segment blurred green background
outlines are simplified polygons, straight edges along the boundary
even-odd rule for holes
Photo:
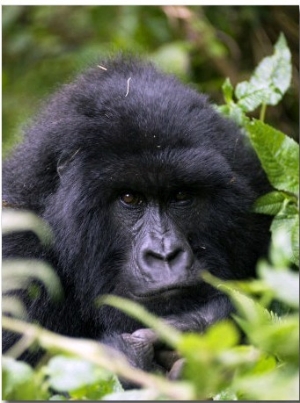
[[[4,6],[2,10],[3,42],[3,155],[7,154],[15,142],[19,140],[21,131],[20,126],[36,113],[42,99],[53,91],[63,83],[69,81],[85,67],[95,63],[99,64],[106,57],[121,51],[132,51],[153,61],[166,71],[175,73],[182,81],[192,83],[196,89],[208,93],[214,103],[222,103],[221,86],[226,77],[230,77],[233,84],[248,78],[256,65],[263,57],[272,53],[272,47],[281,32],[285,35],[293,57],[293,84],[279,106],[268,108],[266,121],[294,138],[298,137],[299,10],[298,6],[106,6]]]

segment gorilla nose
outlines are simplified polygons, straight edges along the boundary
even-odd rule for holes
[[[175,267],[178,265],[182,265],[182,264],[184,260],[184,252],[181,248],[177,248],[168,252],[157,251],[149,249],[144,251],[144,258],[145,262],[148,267],[153,267],[157,265],[168,265],[170,268]]]
[[[141,252],[141,259],[140,264],[142,271],[154,280],[158,280],[160,276],[165,276],[167,271],[178,277],[184,276],[187,269],[189,269],[192,264],[192,254],[189,248],[176,242],[161,242],[159,247],[155,242],[145,247]]]

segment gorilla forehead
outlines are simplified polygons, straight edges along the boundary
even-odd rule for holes
[[[115,150],[131,154],[135,152],[140,153],[146,150],[150,150],[154,153],[169,147],[181,149],[202,147],[215,148],[215,144],[220,144],[226,137],[226,141],[232,141],[234,130],[225,134],[223,128],[219,129],[222,125],[222,118],[208,105],[204,105],[200,95],[195,97],[193,102],[189,99],[180,101],[169,94],[160,93],[157,95],[149,98],[146,90],[142,93],[133,91],[127,98],[114,100],[114,105],[110,106],[101,99],[101,105],[98,105],[98,116],[91,117],[84,116],[83,122],[80,127],[79,140],[92,142],[99,152],[110,153]],[[82,126],[84,130],[85,136],[82,135]],[[183,86],[182,93],[186,92]]]
[[[140,151],[139,153],[132,152],[117,152],[104,155],[97,159],[95,157],[86,159],[86,165],[90,177],[97,183],[101,182],[105,187],[123,190],[129,189],[154,194],[167,192],[184,187],[193,188],[225,186],[230,180],[233,175],[231,170],[224,157],[212,150],[200,148],[167,148]]]
[[[200,96],[196,98],[195,103],[185,102],[178,103],[178,101],[167,94],[160,93],[155,97],[149,97],[145,88],[144,94],[133,92],[125,99],[119,99],[113,100],[113,107],[101,100],[101,105],[97,105],[99,115],[91,117],[84,116],[86,136],[84,140],[90,140],[102,150],[109,151],[119,148],[126,152],[149,150],[157,151],[171,144],[175,148],[195,147],[204,141],[206,137],[211,137],[212,119],[216,117],[212,109],[203,106]]]
[[[65,118],[69,122],[76,116],[81,118],[88,125],[97,129],[96,133],[103,142],[111,140],[114,145],[119,141],[122,146],[126,146],[126,141],[131,142],[131,147],[136,143],[142,144],[147,147],[153,144],[159,146],[159,141],[183,142],[192,131],[193,127],[207,131],[207,123],[211,118],[212,108],[208,105],[206,96],[198,94],[193,90],[183,85],[175,78],[158,72],[153,66],[127,62],[122,62],[121,67],[117,64],[111,67],[108,65],[107,71],[92,68],[89,73],[77,79],[74,84],[65,87],[60,97],[54,99],[56,105],[51,107],[53,114],[53,107],[62,122]],[[111,144],[107,144],[111,149]]]
[[[206,96],[200,94],[188,87],[183,85],[175,78],[158,72],[152,65],[122,61],[122,63],[113,62],[107,64],[107,72],[97,68],[92,69],[86,74],[80,77],[72,84],[65,86],[62,91],[54,96],[46,111],[46,122],[50,127],[58,149],[68,150],[71,145],[70,154],[80,147],[97,148],[98,153],[105,153],[118,149],[125,153],[150,149],[154,151],[172,144],[174,148],[210,147],[219,150],[224,154],[228,149],[233,148],[237,135],[237,128],[229,122],[224,123],[224,119],[208,104]],[[45,128],[45,120],[41,120],[41,126]],[[63,130],[64,136],[60,136]]]
[[[197,93],[189,87],[183,85],[174,77],[161,74],[153,66],[130,62],[111,65],[107,64],[107,72],[97,68],[80,77],[72,84],[66,86],[52,101],[48,118],[54,139],[52,144],[60,155],[62,148],[70,160],[78,150],[85,161],[86,173],[89,178],[106,181],[108,177],[113,183],[124,182],[133,187],[138,180],[140,187],[142,183],[155,184],[155,188],[170,186],[170,183],[187,183],[198,180],[207,183],[209,177],[213,183],[227,180],[231,173],[228,165],[243,158],[242,146],[236,140],[241,137],[234,123],[226,121],[208,104],[206,96]],[[43,141],[48,141],[45,135]]]

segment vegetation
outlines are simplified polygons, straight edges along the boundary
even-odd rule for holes
[[[41,99],[74,76],[89,64],[100,64],[105,57],[121,51],[130,51],[152,60],[165,70],[176,74],[183,80],[193,84],[198,90],[209,94],[212,100],[218,104],[222,102],[220,87],[225,78],[229,77],[234,85],[249,77],[254,66],[267,54],[272,53],[272,47],[281,32],[285,33],[292,55],[291,65],[293,72],[292,82],[283,100],[276,107],[268,109],[268,123],[292,137],[297,138],[299,106],[298,108],[299,32],[298,26],[299,12],[298,6],[253,6],[196,6],[192,7],[122,6],[4,6],[2,14],[3,38],[2,50],[3,58],[2,78],[3,92],[3,152],[5,156],[20,137],[22,123],[35,113]]]
[[[16,301],[12,313],[19,318],[3,317],[3,326],[22,335],[21,339],[3,359],[3,399],[10,400],[205,400],[299,400],[299,276],[296,268],[299,260],[299,159],[299,148],[296,142],[281,131],[265,123],[267,106],[278,104],[290,86],[292,65],[290,52],[284,36],[280,35],[275,45],[273,55],[262,60],[248,81],[243,81],[234,86],[227,79],[222,87],[225,101],[218,109],[238,122],[255,149],[275,191],[260,198],[253,207],[257,212],[273,215],[272,232],[272,242],[268,260],[260,261],[257,268],[258,279],[247,281],[222,281],[206,273],[204,279],[227,294],[235,305],[237,311],[233,318],[215,324],[203,334],[183,334],[161,322],[142,307],[115,297],[108,297],[100,302],[113,305],[142,321],[147,326],[152,327],[169,346],[177,350],[185,360],[182,380],[172,382],[158,374],[148,374],[129,366],[123,356],[111,352],[108,348],[95,341],[68,338],[26,323],[19,319],[24,313]],[[10,261],[4,267],[3,288],[8,291],[14,283],[18,288],[26,286],[28,278],[35,272],[34,262],[24,268],[20,265],[18,273],[13,270]],[[47,355],[37,368],[32,368],[25,363],[16,359],[21,352],[33,343],[37,343],[47,350]],[[32,221],[30,216],[18,217],[19,227],[9,218],[6,225],[6,214],[17,214],[9,211],[3,214],[5,230],[23,230],[25,226],[36,232],[36,221]],[[123,391],[118,376],[136,381],[142,388],[137,390]],[[157,10],[156,26],[161,28],[156,40],[170,40],[161,22],[162,14]],[[214,52],[219,52],[218,43],[213,30],[209,31],[206,25],[207,40],[216,47]],[[139,20],[132,20],[132,30],[123,41],[134,40]],[[49,233],[43,228],[38,235],[49,241]],[[190,17],[189,24],[196,30],[205,28],[192,25],[195,21]],[[43,276],[43,281],[49,285],[53,280]],[[192,15],[196,10],[183,8]],[[147,29],[151,31],[151,24],[146,23]],[[3,297],[4,307],[7,297]],[[241,329],[245,336],[241,339]],[[77,35],[70,31],[69,36]]]

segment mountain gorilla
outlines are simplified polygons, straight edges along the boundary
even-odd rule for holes
[[[257,197],[270,189],[253,150],[234,123],[220,116],[208,102],[206,97],[181,84],[173,77],[160,73],[150,63],[119,57],[92,68],[58,91],[45,105],[43,110],[26,132],[24,141],[3,165],[3,196],[6,203],[17,208],[31,210],[48,222],[53,230],[54,241],[50,248],[42,247],[35,235],[29,231],[6,235],[3,242],[3,254],[5,258],[19,257],[43,259],[50,263],[60,278],[64,291],[64,300],[57,304],[43,293],[37,299],[27,301],[29,317],[47,328],[65,335],[95,339],[117,348],[126,354],[133,365],[148,370],[158,368],[152,334],[139,323],[113,307],[95,305],[97,297],[107,294],[118,295],[140,303],[167,322],[184,331],[202,331],[208,325],[227,316],[233,310],[226,297],[201,280],[201,273],[205,270],[223,279],[239,279],[254,276],[257,259],[266,252],[269,238],[269,218],[251,213],[251,206]],[[15,338],[10,334],[4,336],[4,349],[12,344]],[[25,358],[33,363],[33,354],[28,352]]]

